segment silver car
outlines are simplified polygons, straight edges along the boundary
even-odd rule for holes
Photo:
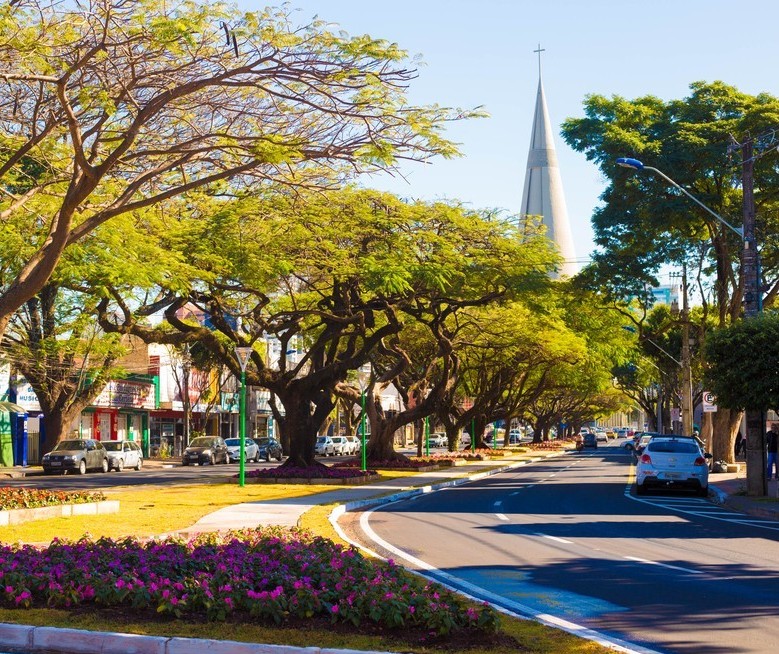
[[[240,459],[240,438],[229,438],[225,440],[228,450],[228,462],[238,462]],[[245,461],[252,461],[257,462],[260,460],[259,447],[253,439],[247,437],[245,440]]]
[[[71,470],[83,475],[89,470],[100,470],[104,472],[108,472],[108,458],[101,442],[93,439],[68,439],[58,443],[52,451],[44,455],[41,462],[45,474],[51,474],[56,472],[65,473]]]
[[[331,437],[327,436],[318,436],[315,447],[315,454],[321,456],[335,456],[336,453],[335,446]]]
[[[704,454],[695,440],[687,437],[656,436],[651,438],[638,456],[636,467],[636,493],[642,495],[650,488],[688,488],[705,497],[708,493],[708,480],[709,468],[707,459],[711,459],[711,454]]]
[[[109,470],[115,470],[120,473],[124,468],[133,468],[140,471],[143,465],[143,454],[141,449],[135,441],[123,440],[118,440],[114,441],[102,441],[102,444],[106,451],[109,465]]]

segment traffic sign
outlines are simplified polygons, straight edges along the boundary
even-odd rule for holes
[[[703,392],[702,397],[702,408],[703,412],[707,413],[712,412],[717,412],[716,398],[713,393],[709,392]]]

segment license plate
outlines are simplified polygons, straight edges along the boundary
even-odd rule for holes
[[[53,467],[56,467],[61,465],[61,462],[58,462],[54,461],[49,464]]]
[[[678,473],[666,473],[665,476],[668,479],[678,479],[682,476]]]

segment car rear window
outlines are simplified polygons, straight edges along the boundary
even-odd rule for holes
[[[659,453],[681,453],[690,454],[699,453],[699,449],[696,444],[691,442],[669,441],[655,441],[649,443],[647,447],[648,451]]]

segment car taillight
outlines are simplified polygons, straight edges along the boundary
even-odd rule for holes
[[[699,456],[695,459],[694,464],[694,465],[699,466],[706,465],[706,461],[704,457]]]
[[[651,459],[649,455],[647,454],[643,454],[640,458],[641,463],[652,464]]]

